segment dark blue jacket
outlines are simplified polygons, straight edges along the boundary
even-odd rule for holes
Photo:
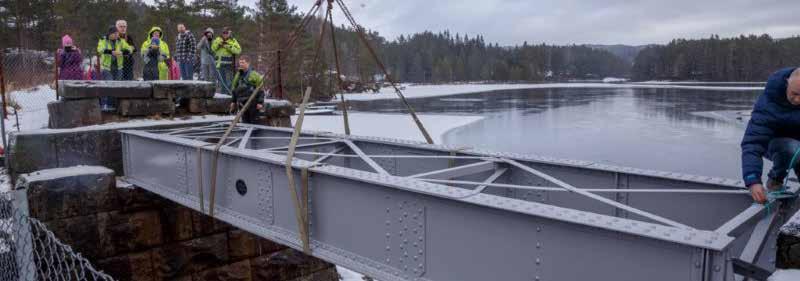
[[[787,137],[800,140],[800,106],[794,106],[787,100],[787,80],[796,68],[785,68],[771,75],[768,81],[763,94],[757,100],[741,144],[742,154],[742,174],[746,186],[761,182],[763,163],[762,157],[765,156],[769,143],[773,138]]]

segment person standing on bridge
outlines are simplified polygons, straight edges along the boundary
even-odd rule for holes
[[[145,81],[154,80],[169,80],[169,68],[168,64],[170,57],[169,47],[163,39],[162,29],[159,27],[152,27],[148,34],[147,39],[142,44],[141,51],[144,63],[143,72],[143,77]]]
[[[135,39],[126,31],[128,26],[125,20],[119,19],[121,20],[117,20],[115,25],[117,29],[118,33],[119,39],[124,41],[132,48],[131,52],[123,56],[123,62],[122,75],[121,80],[134,80],[133,70],[135,61],[136,45]]]
[[[230,109],[233,113],[237,110],[244,110],[242,117],[242,123],[255,124],[258,119],[259,113],[263,106],[265,95],[261,87],[264,82],[263,76],[249,66],[249,59],[245,56],[240,56],[238,63],[238,70],[231,85],[232,91],[233,101],[230,105]],[[259,89],[255,99],[248,108],[243,108],[255,89]]]
[[[73,39],[68,35],[64,35],[62,38],[62,48],[58,50],[57,54],[58,76],[58,80],[81,80],[83,77],[82,69],[81,67],[83,63],[83,57],[80,50],[73,44]]]
[[[234,89],[231,85],[231,78],[236,68],[235,65],[235,57],[241,54],[242,49],[237,40],[233,37],[233,33],[231,29],[225,26],[221,36],[216,38],[211,44],[211,48],[216,57],[216,66],[219,83],[223,93],[229,94]]]
[[[177,61],[180,71],[181,80],[193,80],[194,67],[196,48],[197,43],[195,37],[192,32],[187,29],[183,23],[177,25],[178,34],[176,37],[176,43],[175,60]]]
[[[119,39],[117,30],[115,26],[111,26],[108,30],[107,35],[103,38],[99,40],[97,47],[97,51],[100,61],[101,76],[103,80],[122,80],[122,71],[124,63],[124,55],[132,52],[133,48],[124,41]],[[101,110],[106,111],[114,111],[113,104],[114,102],[111,97],[102,97],[100,100]]]
[[[196,49],[199,55],[200,59],[200,79],[206,81],[213,82],[217,81],[216,75],[215,62],[215,55],[211,48],[211,43],[214,39],[214,33],[213,29],[209,27],[204,31],[203,35],[200,39]]]
[[[800,68],[785,68],[771,75],[762,94],[757,100],[741,144],[742,156],[742,172],[745,185],[749,188],[754,201],[761,203],[767,202],[769,192],[782,189],[784,180],[788,175],[790,169],[797,175],[800,171],[797,164],[800,160],[800,115]],[[766,157],[772,161],[773,166],[768,175],[766,188],[762,182],[762,174],[763,164],[762,157]]]

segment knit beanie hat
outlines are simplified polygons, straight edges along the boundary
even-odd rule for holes
[[[71,46],[73,46],[73,39],[68,35],[64,35],[62,38],[62,47]]]
[[[110,26],[106,34],[106,35],[110,35],[110,34],[118,32],[117,31],[117,30],[116,26],[112,25],[113,26]]]

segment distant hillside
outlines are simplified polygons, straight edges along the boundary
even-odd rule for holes
[[[611,53],[627,62],[632,65],[636,57],[640,51],[646,47],[646,45],[640,46],[620,45],[622,44],[610,45],[587,44],[588,47],[596,49],[605,50]]]

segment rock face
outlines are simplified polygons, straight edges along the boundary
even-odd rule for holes
[[[40,220],[62,241],[91,261],[97,269],[102,270],[118,280],[235,280],[250,281],[254,280],[331,281],[338,280],[338,275],[333,265],[248,233],[138,188],[117,188],[114,171],[96,166],[79,166],[66,168],[49,169],[21,175],[16,188],[26,190],[31,216]]]
[[[57,101],[48,103],[49,121],[49,128],[72,128],[100,124],[102,121],[102,117],[98,99],[66,100]]]

